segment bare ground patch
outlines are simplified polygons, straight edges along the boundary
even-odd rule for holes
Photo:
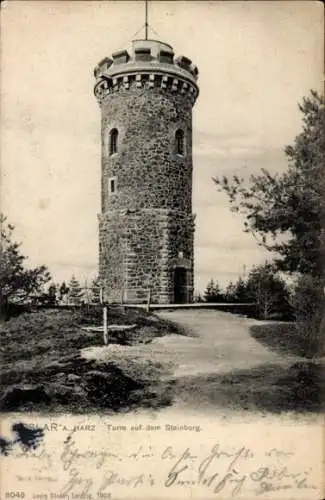
[[[83,312],[73,311],[48,310],[24,314],[0,325],[2,366],[0,375],[1,385],[0,407],[2,411],[12,411],[41,410],[61,412],[123,411],[149,403],[153,407],[164,404],[165,398],[157,399],[151,387],[158,383],[162,368],[160,364],[154,361],[143,366],[139,363],[114,359],[106,361],[88,360],[80,356],[80,350],[87,347],[103,345],[102,333],[84,331],[81,326],[87,324],[99,324],[101,317],[97,313],[90,318]],[[142,311],[115,310],[109,311],[109,322],[116,324],[136,324],[134,329],[112,333],[109,342],[127,345],[150,343],[153,338],[169,334],[185,334],[184,330],[173,323]]]

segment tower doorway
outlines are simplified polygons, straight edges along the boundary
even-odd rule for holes
[[[178,304],[182,303],[186,303],[188,302],[187,291],[187,272],[185,268],[183,267],[176,267],[174,270],[174,303]]]

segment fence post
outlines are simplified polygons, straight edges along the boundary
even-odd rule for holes
[[[107,306],[104,306],[103,309],[103,335],[104,345],[107,345],[108,343],[108,335],[107,318]]]
[[[151,296],[151,288],[150,286],[148,290],[147,303],[147,312],[150,312]]]

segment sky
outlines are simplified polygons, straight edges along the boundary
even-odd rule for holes
[[[144,1],[12,1],[4,2],[1,12],[1,186],[0,209],[15,226],[15,239],[22,242],[22,252],[29,257],[28,265],[47,264],[55,281],[69,280],[73,273],[82,283],[96,276],[98,257],[98,237],[97,214],[100,210],[100,111],[93,93],[93,69],[101,59],[120,49],[128,47],[132,39],[143,37]],[[292,143],[301,128],[301,118],[297,104],[313,89],[321,90],[323,83],[323,8],[320,2],[306,1],[221,2],[195,1],[153,1],[149,2],[149,35],[173,45],[176,55],[186,55],[198,66],[200,94],[193,111],[193,211],[196,215],[195,252],[195,290],[202,293],[211,276],[224,286],[271,256],[258,246],[252,236],[243,232],[243,218],[230,212],[226,197],[216,189],[211,177],[236,174],[246,178],[266,167],[271,173],[282,172],[287,168],[284,146]]]

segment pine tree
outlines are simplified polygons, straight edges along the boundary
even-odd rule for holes
[[[244,214],[244,231],[253,234],[260,245],[276,254],[276,265],[283,271],[309,274],[315,277],[325,277],[325,186],[324,163],[325,153],[324,98],[312,90],[310,97],[304,98],[299,108],[302,114],[302,130],[292,145],[286,147],[285,151],[288,161],[288,170],[282,174],[273,175],[263,168],[260,174],[251,176],[249,184],[235,175],[231,178],[214,178],[217,188],[227,194],[232,211]]]
[[[72,305],[79,305],[81,300],[82,292],[79,282],[77,280],[73,274],[68,284],[69,292],[68,291],[69,303]]]
[[[0,214],[0,223],[1,229],[0,242],[0,315],[8,315],[10,303],[23,303],[34,295],[42,294],[44,285],[50,281],[51,277],[49,272],[45,266],[41,266],[31,269],[26,269],[25,264],[26,256],[22,255],[20,251],[20,244],[12,240],[12,234],[14,230],[14,226],[7,222],[7,218],[2,214]]]
[[[97,304],[100,303],[100,291],[101,287],[100,286],[100,282],[99,277],[95,277],[97,278],[94,278],[91,284],[92,302]]]
[[[204,300],[207,302],[217,302],[223,299],[222,293],[219,284],[212,279],[208,282],[208,283],[206,288],[204,292]]]
[[[64,281],[61,285],[59,288],[59,300],[62,304],[67,303],[68,297],[69,289]]]
[[[246,283],[242,277],[239,277],[235,283],[234,288],[234,298],[236,302],[240,303],[244,303],[248,301],[249,301],[249,299],[247,295],[247,288]]]
[[[225,301],[228,302],[234,302],[236,299],[235,295],[236,291],[236,288],[233,282],[230,282],[227,286],[225,292]]]
[[[57,292],[56,287],[57,286],[53,283],[51,283],[48,289],[48,304],[53,306],[55,305],[57,300],[56,297]]]

